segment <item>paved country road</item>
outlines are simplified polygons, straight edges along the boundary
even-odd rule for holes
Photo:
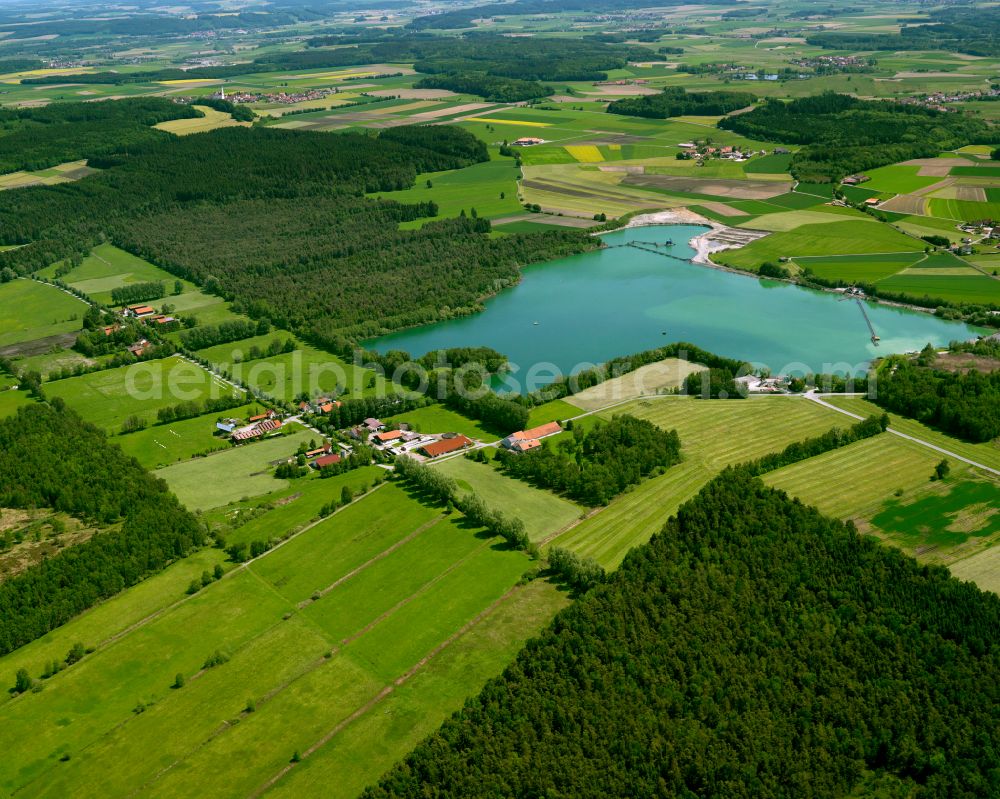
[[[885,431],[902,438],[908,440],[985,471],[1000,477],[1000,471],[957,454],[919,438],[895,430],[890,427]],[[830,409],[858,420],[864,420],[863,416],[842,409],[824,400],[814,390],[802,395],[807,399]],[[845,396],[843,395],[826,395],[830,396]]]

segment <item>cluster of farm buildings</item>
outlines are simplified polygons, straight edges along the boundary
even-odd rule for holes
[[[295,92],[264,93],[240,91],[226,95],[224,88],[223,88],[209,96],[213,99],[226,100],[234,104],[263,103],[293,104],[301,102],[323,99],[329,96],[340,92],[338,87],[311,89]]]

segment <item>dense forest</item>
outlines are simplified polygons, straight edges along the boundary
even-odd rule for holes
[[[667,87],[659,94],[625,98],[611,102],[606,110],[610,113],[661,119],[685,115],[723,115],[751,105],[758,99],[750,92],[733,91],[687,92],[682,87]]]
[[[774,141],[806,145],[792,157],[791,171],[799,180],[817,182],[837,181],[849,174],[913,158],[935,156],[942,151],[972,143],[990,143],[996,135],[986,122],[965,115],[942,112],[920,106],[884,101],[862,100],[851,96],[829,92],[790,101],[770,100],[749,113],[725,118],[718,126],[757,140]]]
[[[903,24],[899,33],[877,33],[822,31],[810,34],[807,38],[807,44],[832,49],[859,51],[940,50],[994,58],[1000,56],[1000,8],[975,5],[956,5],[930,11],[931,23]]]
[[[943,371],[923,366],[903,358],[891,360],[892,368],[879,369],[876,389],[871,399],[881,407],[916,420],[947,433],[972,442],[987,442],[1000,437],[1000,370],[985,373],[974,370],[965,373]]]
[[[54,103],[38,108],[0,109],[0,172],[43,169],[65,162],[102,156],[112,152],[126,151],[133,146],[152,140],[169,138],[171,134],[151,128],[154,124],[174,119],[198,117],[200,113],[190,106],[157,97],[148,97],[101,103],[85,102]]]
[[[475,94],[493,102],[518,102],[546,96],[552,93],[552,89],[538,81],[488,75],[484,73],[445,73],[426,77],[414,84],[417,89],[445,89],[459,93]]]
[[[609,69],[623,68],[637,49],[591,41],[542,37],[509,37],[492,34],[471,34],[459,39],[447,38],[404,40],[379,45],[373,50],[379,55],[399,61],[413,61],[416,71],[429,74],[479,72],[495,76],[532,81],[580,81],[605,79]],[[643,50],[641,57],[650,58],[651,51]]]
[[[146,472],[139,463],[108,442],[103,433],[55,400],[52,405],[34,404],[20,408],[16,415],[0,420],[0,508],[50,508],[67,513],[95,525],[115,528],[95,535],[85,543],[68,548],[0,585],[0,654],[5,654],[39,637],[97,602],[133,585],[203,543],[203,529],[168,490],[165,483]]]
[[[313,47],[304,51],[275,53],[262,56],[247,64],[201,67],[184,70],[173,67],[131,72],[96,72],[73,75],[74,83],[103,84],[145,83],[179,79],[218,79],[253,73],[341,67],[372,63],[414,63],[417,71],[430,74],[449,73],[487,73],[493,76],[535,81],[544,80],[597,80],[605,78],[607,70],[624,67],[631,56],[648,59],[654,55],[651,51],[594,41],[548,38],[513,38],[489,34],[473,34],[460,38],[442,38],[423,35],[387,36],[375,31],[355,46],[321,47],[328,42],[341,44],[341,38],[317,38],[310,41]],[[24,78],[24,84],[51,84],[65,82],[65,76],[50,76]]]
[[[561,613],[540,637],[528,643],[515,662],[362,797],[369,799],[490,796],[555,797],[727,797],[839,799],[848,796],[979,798],[1000,792],[996,753],[1000,748],[1000,598],[951,577],[945,568],[924,566],[793,500],[738,469],[725,472],[686,504],[648,544],[631,551],[618,571]]]
[[[403,204],[364,197],[364,193],[412,187],[418,173],[460,168],[489,158],[483,143],[456,126],[390,128],[379,135],[309,133],[256,128],[229,128],[198,136],[172,137],[90,161],[104,171],[71,184],[0,194],[0,240],[26,246],[0,254],[0,265],[24,274],[77,252],[85,252],[105,235],[118,245],[235,302],[236,309],[308,336],[321,345],[344,331],[358,337],[469,312],[486,296],[519,280],[519,266],[600,246],[592,238],[574,230],[491,239],[489,221],[469,216],[433,222],[418,230],[399,230],[399,223],[437,214],[433,203]]]
[[[570,434],[547,440],[539,448],[520,454],[498,449],[496,457],[502,471],[511,476],[541,487],[565,494],[576,501],[592,506],[604,505],[627,488],[680,462],[680,440],[676,431],[665,431],[646,420],[624,415],[599,423],[587,431],[577,426]]]

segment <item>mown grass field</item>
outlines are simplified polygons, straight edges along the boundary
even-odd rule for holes
[[[15,414],[18,408],[31,403],[33,401],[27,393],[23,391],[2,390],[0,393],[0,418]]]
[[[1000,546],[994,545],[968,558],[956,562],[949,567],[952,574],[960,579],[976,583],[980,588],[1000,593]]]
[[[267,334],[202,350],[197,354],[240,381],[280,400],[290,401],[304,393],[314,397],[347,395],[353,397],[367,396],[384,390],[386,381],[372,370],[350,364],[331,354],[304,343],[285,331],[273,330]],[[265,349],[275,338],[283,342],[289,338],[296,342],[296,349],[292,352],[251,360],[245,360],[252,345]]]
[[[776,233],[760,239],[740,249],[728,251],[715,255],[715,261],[742,268],[754,268],[767,261],[777,261],[782,257],[845,255],[881,253],[916,252],[923,250],[923,244],[888,227],[874,221],[849,220],[824,224],[806,224],[789,231]]]
[[[0,766],[0,788],[36,796],[126,796],[140,783],[151,796],[188,796],[197,792],[245,797],[272,786],[276,795],[301,795],[322,782],[325,795],[349,797],[371,781],[500,669],[528,636],[534,634],[566,600],[547,583],[514,586],[531,561],[464,526],[459,516],[444,518],[439,510],[421,506],[390,484],[327,519],[256,561],[186,599],[176,565],[158,577],[154,602],[151,581],[110,601],[129,617],[131,630],[46,682],[44,691],[0,703],[0,735],[6,755]],[[0,674],[25,664],[34,674],[58,648],[43,639],[0,661]],[[80,638],[92,643],[93,621],[83,616],[61,629],[62,643]],[[220,649],[230,660],[203,671],[203,659]],[[188,676],[184,688],[170,689],[177,672]],[[286,770],[295,751],[302,753],[301,762]],[[144,589],[143,603],[125,604]],[[108,627],[123,630],[115,615]],[[243,712],[252,698],[255,712]]]
[[[489,506],[510,511],[523,521],[529,536],[534,541],[541,541],[582,516],[587,510],[573,502],[519,480],[507,477],[491,465],[475,462],[460,456],[438,464],[434,467],[458,482],[460,488],[478,494]],[[487,450],[491,456],[493,451]]]
[[[898,193],[910,193],[934,184],[941,181],[941,177],[919,176],[920,167],[900,164],[873,169],[865,172],[871,179],[859,188],[866,191],[871,190],[875,192]]]
[[[82,330],[82,319],[88,307],[83,301],[53,286],[26,279],[17,279],[0,285],[0,307],[3,311],[0,315],[0,346],[22,343],[60,334]]]
[[[376,196],[405,203],[434,201],[438,206],[439,217],[457,217],[463,209],[468,216],[475,209],[479,217],[494,218],[514,215],[524,212],[518,200],[517,181],[519,174],[513,159],[493,154],[493,160],[468,167],[464,169],[418,175],[413,188],[401,191],[381,193]],[[402,228],[420,227],[427,219],[401,224]]]
[[[456,432],[476,440],[487,442],[496,440],[514,431],[506,430],[491,430],[478,421],[466,417],[439,404],[434,404],[382,420],[391,428],[397,427],[402,423],[407,423],[414,431],[424,433],[437,433]]]
[[[275,478],[273,463],[294,456],[300,443],[317,438],[311,431],[301,430],[288,435],[283,435],[231,448],[205,457],[174,464],[158,470],[155,475],[165,480],[175,494],[190,510],[204,510],[228,504],[246,497],[260,496],[287,487],[290,481]]]
[[[616,402],[620,402],[646,395],[658,393],[665,389],[680,387],[688,375],[701,371],[703,368],[684,360],[672,358],[643,366],[622,376],[610,379],[568,397],[566,402],[584,411],[597,410]]]
[[[955,274],[919,274],[911,273],[894,275],[878,282],[880,289],[917,297],[939,298],[952,303],[989,304],[1000,306],[1000,281],[967,268]]]
[[[885,500],[898,490],[905,496],[925,486],[941,457],[932,450],[886,433],[769,473],[763,477],[765,482],[817,507],[824,513],[838,518],[860,520],[877,511]]]
[[[161,425],[157,424],[140,431],[117,436],[112,440],[124,451],[138,460],[146,469],[155,469],[202,454],[227,449],[232,446],[228,438],[222,434],[217,435],[216,420],[221,416],[231,416],[238,419],[244,419],[256,412],[260,412],[260,406],[246,405],[217,414],[211,414]]]
[[[147,361],[47,383],[46,394],[61,397],[84,418],[116,434],[125,418],[133,415],[145,420],[150,424],[155,423],[157,411],[163,407],[176,405],[180,402],[233,395],[234,389],[206,370],[177,356],[173,356],[166,359]]]
[[[246,122],[240,122],[232,118],[230,114],[216,110],[206,106],[194,105],[196,109],[202,112],[204,116],[199,118],[172,120],[155,125],[156,128],[178,135],[189,135],[195,133],[200,133],[224,127],[247,127],[252,123]]]
[[[64,282],[98,302],[112,305],[112,290],[136,282],[162,282],[166,290],[166,298],[155,303],[174,303],[173,294],[175,277],[161,268],[110,244],[101,244],[93,249],[83,262],[61,278]],[[181,280],[184,292],[197,291],[197,287],[187,281]],[[52,277],[58,264],[41,271],[41,275]]]
[[[565,400],[556,399],[531,409],[529,414],[528,427],[530,428],[542,425],[552,421],[564,421],[580,414],[580,409]]]
[[[806,258],[796,258],[795,262],[798,266],[806,268],[819,277],[830,280],[839,279],[847,281],[872,282],[881,280],[911,266],[924,257],[921,253],[886,255],[822,256]]]
[[[0,175],[0,190],[19,188],[38,185],[52,185],[77,180],[90,174],[94,174],[97,170],[86,166],[86,160],[80,160],[61,164],[50,168],[33,171],[17,171]]]
[[[996,442],[976,444],[964,442],[934,430],[916,421],[889,412],[891,427],[899,432],[916,437],[969,459],[995,469],[1000,469],[1000,443]],[[849,412],[864,416],[885,412],[872,402],[860,397],[844,397],[830,396],[823,398],[830,404]],[[845,422],[850,423],[849,419],[845,416]]]
[[[274,537],[276,532],[287,533],[298,531],[319,518],[321,509],[332,501],[339,503],[346,485],[355,497],[365,493],[386,476],[386,471],[376,466],[357,468],[329,478],[310,478],[291,481],[287,487],[264,496],[236,502],[206,512],[203,517],[209,524],[222,530],[227,543],[251,542],[255,540],[268,540]]]
[[[607,567],[617,567],[629,549],[646,541],[663,526],[669,516],[684,502],[694,496],[704,483],[726,466],[781,449],[791,443],[845,424],[834,413],[797,398],[785,397],[758,398],[741,401],[706,401],[680,397],[641,400],[615,409],[611,413],[630,413],[667,429],[676,429],[681,439],[684,461],[661,476],[644,482],[577,526],[555,539],[552,543],[594,558]]]

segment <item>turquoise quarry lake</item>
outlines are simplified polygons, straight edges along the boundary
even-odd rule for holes
[[[526,267],[520,284],[489,300],[480,314],[409,329],[365,342],[365,346],[376,351],[403,350],[417,356],[436,349],[463,346],[489,346],[507,355],[522,373],[539,362],[552,363],[561,373],[571,373],[583,365],[680,341],[688,341],[717,354],[745,359],[770,368],[773,373],[862,370],[864,364],[879,355],[917,350],[929,342],[936,345],[975,337],[976,329],[962,323],[944,321],[929,314],[869,303],[864,306],[882,342],[875,347],[858,302],[776,281],[765,281],[691,263],[690,239],[708,230],[700,226],[679,225],[624,229],[602,237],[609,246],[635,242],[675,242],[659,254],[630,247],[615,247]]]

